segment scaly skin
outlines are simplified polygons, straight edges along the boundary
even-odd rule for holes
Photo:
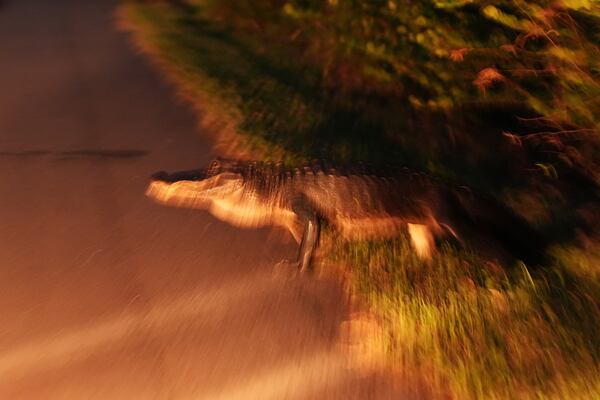
[[[279,164],[219,159],[212,162],[208,168],[171,174],[161,172],[153,176],[146,194],[159,203],[173,206],[209,210],[215,217],[240,227],[281,226],[289,230],[300,246],[297,264],[301,270],[308,269],[318,242],[320,218],[325,219],[337,229],[344,238],[360,240],[392,237],[407,229],[417,254],[424,259],[430,258],[435,248],[434,238],[448,234],[459,240],[469,239],[473,243],[490,244],[490,236],[503,243],[505,248],[520,258],[530,255],[531,241],[539,237],[526,223],[495,202],[475,195],[470,190],[450,186],[435,178],[403,168],[374,169],[364,166],[336,168],[325,163],[317,163],[303,168],[287,169]]]

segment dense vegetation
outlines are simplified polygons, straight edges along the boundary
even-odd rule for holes
[[[364,1],[310,0],[253,2],[245,0],[201,2],[215,16],[232,25],[254,30],[268,40],[293,42],[309,56],[330,84],[343,88],[373,84],[390,91],[405,92],[415,106],[439,107],[444,109],[474,101],[498,101],[523,102],[547,120],[565,129],[578,129],[582,132],[599,129],[600,107],[600,51],[597,47],[600,37],[600,7],[589,0],[508,0],[497,2],[485,0]]]
[[[349,243],[324,235],[321,258],[348,269],[353,290],[362,295],[384,322],[385,339],[382,343],[390,367],[420,371],[430,386],[453,394],[455,398],[600,398],[600,260],[598,184],[600,97],[600,6],[589,0],[505,0],[501,1],[465,0],[378,1],[310,0],[176,0],[128,3],[121,10],[122,21],[135,33],[136,42],[157,61],[218,134],[234,129],[245,145],[267,158],[280,158],[292,164],[316,158],[402,163],[475,188],[503,202],[549,237],[548,264],[538,266],[484,259],[475,250],[445,244],[429,264],[415,258],[404,236],[387,242]]]

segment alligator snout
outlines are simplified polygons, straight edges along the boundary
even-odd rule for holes
[[[150,180],[153,181],[160,181],[167,182],[169,179],[169,174],[165,171],[161,171],[151,175]]]
[[[195,170],[182,171],[173,173],[168,173],[165,171],[161,171],[154,174],[150,177],[151,181],[157,182],[155,181],[171,183],[179,181],[198,181],[204,179],[206,176],[206,169],[197,169]]]

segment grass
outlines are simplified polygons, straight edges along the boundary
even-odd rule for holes
[[[471,186],[500,200],[555,238],[548,265],[535,269],[518,262],[513,265],[499,265],[466,249],[458,249],[444,242],[430,263],[417,259],[404,235],[390,241],[346,242],[325,231],[320,257],[348,269],[350,286],[384,322],[385,340],[375,344],[385,351],[387,365],[397,371],[415,370],[437,392],[446,392],[458,399],[600,399],[600,243],[593,234],[580,233],[596,220],[582,215],[591,202],[581,189],[582,176],[574,170],[556,168],[561,179],[543,175],[546,152],[512,145],[502,134],[519,126],[514,107],[465,106],[451,113],[411,106],[410,94],[352,90],[340,92],[328,86],[318,70],[280,42],[262,43],[259,34],[249,36],[243,29],[235,30],[189,2],[176,1],[124,2],[119,11],[121,24],[132,32],[137,45],[166,73],[181,95],[198,111],[203,127],[214,133],[219,148],[230,155],[282,160],[291,165],[317,158],[346,162],[401,163]],[[576,240],[577,232],[586,239],[586,247]],[[589,142],[584,145],[589,151],[597,144]]]
[[[386,159],[392,159],[397,150],[383,135],[380,128],[369,126],[357,111],[360,105],[332,105],[325,101],[315,74],[301,69],[291,61],[281,57],[275,62],[261,52],[257,45],[229,34],[226,29],[212,22],[164,5],[148,6],[138,5],[129,22],[145,27],[150,47],[155,47],[160,56],[168,65],[176,68],[175,74],[186,84],[186,91],[193,91],[192,98],[198,90],[206,93],[224,109],[217,111],[224,119],[240,117],[236,122],[238,130],[247,138],[247,146],[265,152],[267,158],[281,156],[280,148],[289,162],[297,162],[325,156],[340,160],[363,159],[375,149],[389,149]],[[352,145],[347,145],[339,140],[341,131],[351,136]],[[366,131],[371,133],[357,138],[358,133]],[[314,140],[318,135],[319,141]]]
[[[125,22],[137,32],[138,44],[155,58],[177,83],[182,94],[209,114],[223,124],[234,125],[244,139],[242,147],[254,149],[265,158],[282,158],[291,164],[321,158],[337,161],[401,162],[406,165],[454,178],[468,175],[470,183],[488,187],[491,176],[495,182],[512,175],[513,166],[520,163],[518,158],[499,133],[503,127],[499,125],[491,131],[470,119],[449,121],[444,114],[425,110],[420,112],[410,107],[408,97],[377,93],[337,93],[326,88],[317,71],[297,60],[276,44],[267,46],[251,37],[232,34],[230,28],[204,17],[199,8],[177,7],[158,2],[153,4],[135,4],[124,8]],[[478,131],[479,141],[486,137],[486,144],[504,152],[505,157],[488,157],[480,151],[473,151],[473,142],[466,134],[457,140],[456,133],[466,129]],[[493,119],[504,120],[504,115],[489,115]]]
[[[597,259],[591,260],[582,253],[562,249],[552,266],[533,272],[522,263],[508,270],[466,251],[444,245],[430,263],[424,263],[415,256],[406,237],[400,237],[390,242],[336,243],[328,256],[335,262],[347,266],[352,272],[352,286],[385,321],[386,341],[375,345],[384,346],[391,365],[400,370],[415,369],[428,377],[428,383],[437,391],[447,389],[458,399],[515,399],[536,398],[577,399],[598,398],[600,394],[599,366],[600,340],[597,335],[600,324],[598,301],[600,294],[600,282],[588,278],[598,273]]]

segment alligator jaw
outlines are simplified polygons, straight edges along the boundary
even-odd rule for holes
[[[164,171],[157,172],[150,177],[151,181],[160,181],[170,183],[181,181],[200,181],[206,178],[206,169],[197,169],[193,170],[190,170],[173,173],[168,173]]]
[[[195,208],[205,208],[210,204],[210,200],[203,193],[204,181],[183,181],[171,183],[161,180],[154,180],[150,182],[146,191],[146,195],[159,203],[178,207]]]

